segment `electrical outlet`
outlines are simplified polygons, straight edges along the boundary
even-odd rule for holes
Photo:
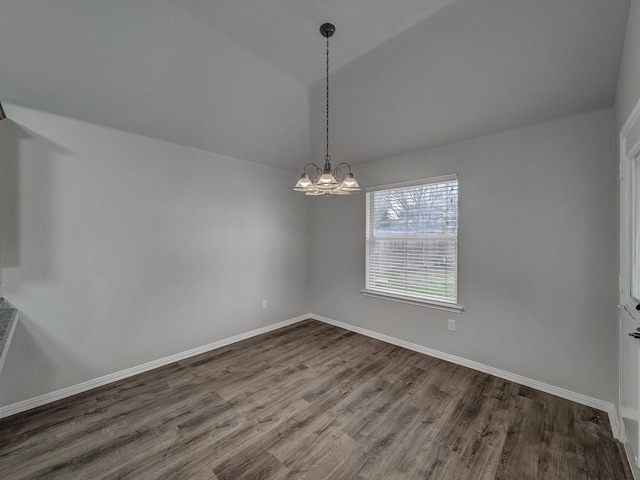
[[[448,319],[448,330],[451,331],[456,331],[456,321],[453,319]]]
[[[268,307],[268,302],[265,298],[262,302],[262,307],[263,309],[267,309]]]

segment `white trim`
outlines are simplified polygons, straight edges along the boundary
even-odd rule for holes
[[[636,236],[636,207],[635,197],[638,193],[635,188],[635,163],[640,150],[640,141],[638,137],[638,129],[640,125],[640,99],[634,107],[619,133],[619,161],[620,165],[619,198],[619,271],[620,278],[619,306],[624,308],[631,320],[640,321],[633,296],[634,276],[636,272],[632,265],[635,255],[633,244]],[[616,437],[622,442],[634,477],[638,474],[637,463],[637,445],[632,445],[626,437],[625,426],[621,418],[623,401],[622,388],[623,383],[621,366],[623,361],[621,339],[626,337],[626,333],[622,331],[622,312],[618,307],[618,342],[619,346],[618,359],[618,406],[619,413],[615,419],[615,426],[618,430]],[[614,430],[614,422],[610,415],[610,421]]]
[[[636,104],[634,108],[620,131],[620,135],[626,137],[637,120],[640,119],[640,99]]]
[[[0,408],[0,418],[7,417],[120,380],[181,360],[222,347],[308,319],[313,319],[414,351],[457,364],[548,393],[603,411],[608,414],[614,438],[620,439],[620,430],[615,406],[611,403],[590,397],[479,363],[399,339],[318,315],[310,313],[212,343],[135,367],[108,375]]]
[[[611,402],[607,402],[609,407],[604,411],[608,414],[610,425],[612,432],[614,438],[622,442],[623,442],[623,435],[622,431],[620,427],[620,417],[617,412],[615,404]]]
[[[11,321],[9,325],[9,330],[7,334],[6,333],[6,338],[2,352],[0,352],[0,372],[1,372],[7,357],[9,349],[16,327],[19,320],[19,312],[16,311],[15,316]]]
[[[532,379],[473,361],[416,344],[383,334],[318,315],[310,314],[310,318],[370,337],[385,342],[460,365],[532,388],[584,405],[603,411],[608,414],[613,436],[619,439],[620,432],[616,410],[614,404]]]
[[[361,290],[361,294],[365,296],[377,298],[394,301],[402,303],[437,309],[457,313],[461,313],[464,309],[463,305],[455,304],[450,304],[442,302],[439,302],[432,300],[421,299],[401,296],[396,294],[388,294],[366,289]]]
[[[458,179],[457,172],[453,174],[450,174],[426,178],[392,183],[365,187],[365,192],[370,192],[400,188],[444,182],[456,180]]]
[[[262,334],[287,326],[291,325],[310,318],[310,314],[306,314],[244,333],[183,352],[166,357],[118,372],[110,374],[75,385],[9,405],[0,408],[0,419],[19,413],[105,385],[120,380],[164,366],[190,357],[204,353]]]

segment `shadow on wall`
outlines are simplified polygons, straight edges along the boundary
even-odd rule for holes
[[[43,281],[53,276],[51,249],[55,244],[52,215],[55,201],[52,184],[52,164],[58,154],[68,155],[69,151],[46,138],[22,126],[9,118],[0,121],[0,236],[3,240],[3,279],[4,295],[11,305],[20,295],[21,291],[29,288],[31,283]],[[64,360],[72,361],[64,344],[43,330],[21,309],[20,316],[0,379],[0,407],[50,392],[54,387],[52,380],[65,375]],[[29,248],[35,241],[48,248]],[[83,368],[76,358],[75,368]],[[25,212],[29,212],[29,217],[25,218]]]
[[[29,242],[29,237],[36,238],[48,245],[52,245],[51,208],[53,200],[51,192],[51,156],[59,152],[69,153],[66,149],[27,129],[8,118],[0,122],[0,236],[3,240],[3,268],[21,267],[20,276],[22,280],[49,278],[51,268],[47,249],[32,250],[27,258],[21,257],[21,245]],[[27,205],[29,210],[38,212],[37,221],[30,221],[28,227],[20,217]],[[9,274],[5,276],[5,295],[13,276]],[[30,172],[37,172],[37,175],[26,175]]]
[[[60,370],[64,364],[73,364],[76,369],[83,364],[76,358],[70,358],[69,352],[65,347],[49,336],[33,322],[20,313],[20,318],[17,325],[4,367],[0,376],[0,407],[9,405],[48,393],[55,389],[53,380],[65,375]],[[66,358],[66,362],[60,358]]]
[[[53,377],[48,359],[43,356],[41,349],[37,347],[35,339],[28,330],[22,318],[17,323],[12,342],[10,346],[5,366],[0,377],[0,406],[4,406],[39,395],[33,392],[46,392],[48,379]],[[26,356],[22,352],[29,352]],[[38,376],[33,376],[35,371]]]
[[[18,146],[21,136],[21,128],[10,120],[5,119],[0,122],[0,236],[3,240],[3,267],[16,267],[19,263],[19,218],[18,191],[19,187],[18,156]]]

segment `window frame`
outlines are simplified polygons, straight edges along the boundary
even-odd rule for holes
[[[629,315],[640,323],[640,313],[636,308],[640,303],[640,180],[638,176],[640,168],[640,102],[634,110],[621,130],[619,140],[620,170],[620,257],[619,280],[619,305],[625,308]]]
[[[365,228],[365,287],[360,292],[365,296],[383,299],[458,313],[462,312],[464,308],[459,302],[459,253],[458,249],[459,239],[459,220],[456,236],[456,258],[455,262],[456,282],[456,302],[451,302],[441,301],[434,299],[420,298],[411,296],[407,296],[397,293],[377,290],[367,287],[369,275],[370,262],[369,257],[369,243],[370,227]],[[400,189],[409,187],[456,181],[458,185],[458,219],[460,210],[459,193],[459,179],[457,174],[450,174],[439,176],[368,187],[365,189],[366,193],[366,211],[365,215],[372,216],[374,208],[370,203],[373,194],[379,191]],[[371,217],[366,218],[367,225],[373,226]]]

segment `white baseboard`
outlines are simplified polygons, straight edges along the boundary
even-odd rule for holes
[[[620,427],[616,407],[610,402],[604,401],[525,377],[473,361],[369,330],[315,314],[309,313],[212,343],[170,356],[85,382],[0,408],[0,418],[7,417],[120,380],[164,366],[174,362],[207,352],[280,328],[297,323],[310,318],[414,351],[441,359],[523,385],[603,411],[608,414],[612,432],[615,438],[620,439]]]
[[[613,403],[609,403],[609,407],[606,411],[608,415],[612,432],[615,439],[619,440],[620,442],[624,443],[624,436],[621,427],[620,421],[620,417],[618,411],[616,407]]]
[[[394,345],[444,360],[523,385],[529,387],[603,411],[607,413],[614,438],[620,439],[620,429],[617,411],[613,403],[594,398],[535,380],[460,357],[409,342],[393,337],[315,314],[309,314],[310,318],[370,337]]]
[[[120,380],[164,366],[175,362],[213,350],[262,334],[308,319],[311,316],[307,314],[244,333],[183,352],[121,371],[110,374],[75,385],[6,406],[0,408],[0,419],[19,413],[102,386]]]

